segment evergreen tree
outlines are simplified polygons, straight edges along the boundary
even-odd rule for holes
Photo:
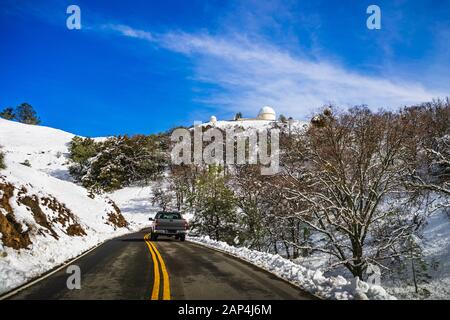
[[[210,166],[207,172],[196,182],[196,191],[193,197],[193,204],[195,212],[194,218],[192,222],[192,228],[201,234],[207,235],[211,238],[218,241],[225,241],[228,243],[233,244],[238,232],[237,223],[237,216],[235,208],[235,201],[233,192],[226,184],[226,177],[223,175],[222,168],[217,166]]]
[[[90,164],[89,160],[95,156],[99,151],[101,143],[96,143],[93,139],[87,138],[82,138],[77,136],[72,139],[69,145],[69,157],[74,163],[69,167],[69,171],[76,181],[81,181],[82,177],[87,174]]]
[[[243,117],[241,112],[239,112],[235,114],[235,120],[238,120],[242,118]]]
[[[408,251],[407,259],[410,263],[411,273],[411,279],[414,286],[415,292],[416,295],[426,297],[430,294],[426,288],[420,287],[421,284],[426,284],[430,282],[431,277],[428,272],[429,267],[427,263],[423,258],[423,254],[422,249],[419,244],[421,241],[414,236],[410,236],[407,240],[406,247],[407,245]]]
[[[16,118],[19,122],[27,124],[36,125],[40,124],[40,120],[38,117],[36,112],[30,104],[26,103],[23,103],[17,107],[16,110]]]
[[[149,181],[158,178],[166,164],[166,155],[162,151],[163,147],[160,142],[160,137],[152,135],[152,136],[137,135],[132,137],[124,136],[112,137],[103,142],[96,142],[92,139],[75,137],[72,141],[69,147],[69,157],[73,162],[70,168],[70,172],[76,181],[81,182],[85,187],[93,189],[95,191],[109,191],[116,190],[134,183],[141,182],[145,183]]]
[[[6,107],[1,113],[0,111],[0,117],[7,120],[14,120],[15,118],[15,116],[14,109],[10,107]]]
[[[4,162],[4,154],[0,149],[0,170],[3,169],[7,168],[6,167],[5,163]]]
[[[279,116],[279,121],[283,123],[286,123],[288,121],[287,117],[282,114]]]

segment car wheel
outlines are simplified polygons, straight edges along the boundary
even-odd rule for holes
[[[185,235],[183,235],[179,237],[180,241],[185,241]]]

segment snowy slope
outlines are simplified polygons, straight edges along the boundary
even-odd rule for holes
[[[129,217],[133,221],[142,225],[146,225],[149,224],[149,218],[155,216],[156,212],[161,209],[155,207],[152,203],[152,186],[137,187],[129,187],[118,190],[108,194],[108,195],[116,204],[121,210],[123,215],[128,218]]]
[[[428,268],[427,273],[432,278],[428,280],[428,283],[420,283],[419,287],[427,290],[430,294],[425,299],[441,299],[448,300],[450,296],[450,218],[444,209],[431,215],[428,219],[423,231],[423,237],[420,244],[423,250],[424,259],[431,267]],[[404,299],[421,299],[425,298],[415,294],[414,287],[411,283],[401,286],[397,285],[386,288],[397,296]]]
[[[427,224],[424,230],[424,236],[423,243],[424,253],[429,262],[437,261],[438,263],[435,269],[431,271],[432,280],[425,286],[431,293],[430,299],[449,299],[450,295],[450,217],[444,212],[442,211],[428,218]]]
[[[74,135],[63,131],[47,127],[27,125],[5,120],[0,118],[0,145],[3,149],[9,162],[22,163],[27,159],[33,168],[58,178],[69,179],[68,170],[65,164],[67,160],[64,155],[67,153],[67,145]]]
[[[86,189],[73,183],[69,177],[66,155],[68,151],[67,146],[74,135],[63,131],[45,127],[27,125],[0,119],[0,144],[5,155],[6,169],[0,172],[0,294],[17,286],[110,238],[145,227],[144,220],[127,213],[125,220],[112,200],[108,196],[89,195]],[[23,165],[26,160],[31,166]]]

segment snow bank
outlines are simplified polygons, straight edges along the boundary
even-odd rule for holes
[[[353,299],[394,300],[395,297],[387,293],[381,286],[371,285],[356,278],[350,281],[341,276],[333,277],[325,277],[321,271],[308,269],[278,255],[256,251],[243,247],[234,247],[222,242],[212,240],[208,237],[196,237],[188,236],[189,241],[220,250],[251,263],[284,279],[315,295],[325,299],[336,299],[340,300]]]

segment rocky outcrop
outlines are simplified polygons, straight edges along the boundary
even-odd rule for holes
[[[13,196],[14,192],[14,185],[0,181],[0,226],[1,240],[3,245],[16,249],[20,249],[28,247],[31,243],[29,235],[30,227],[25,231],[23,230],[22,226],[23,225],[16,221],[13,210],[11,206],[10,201]]]

